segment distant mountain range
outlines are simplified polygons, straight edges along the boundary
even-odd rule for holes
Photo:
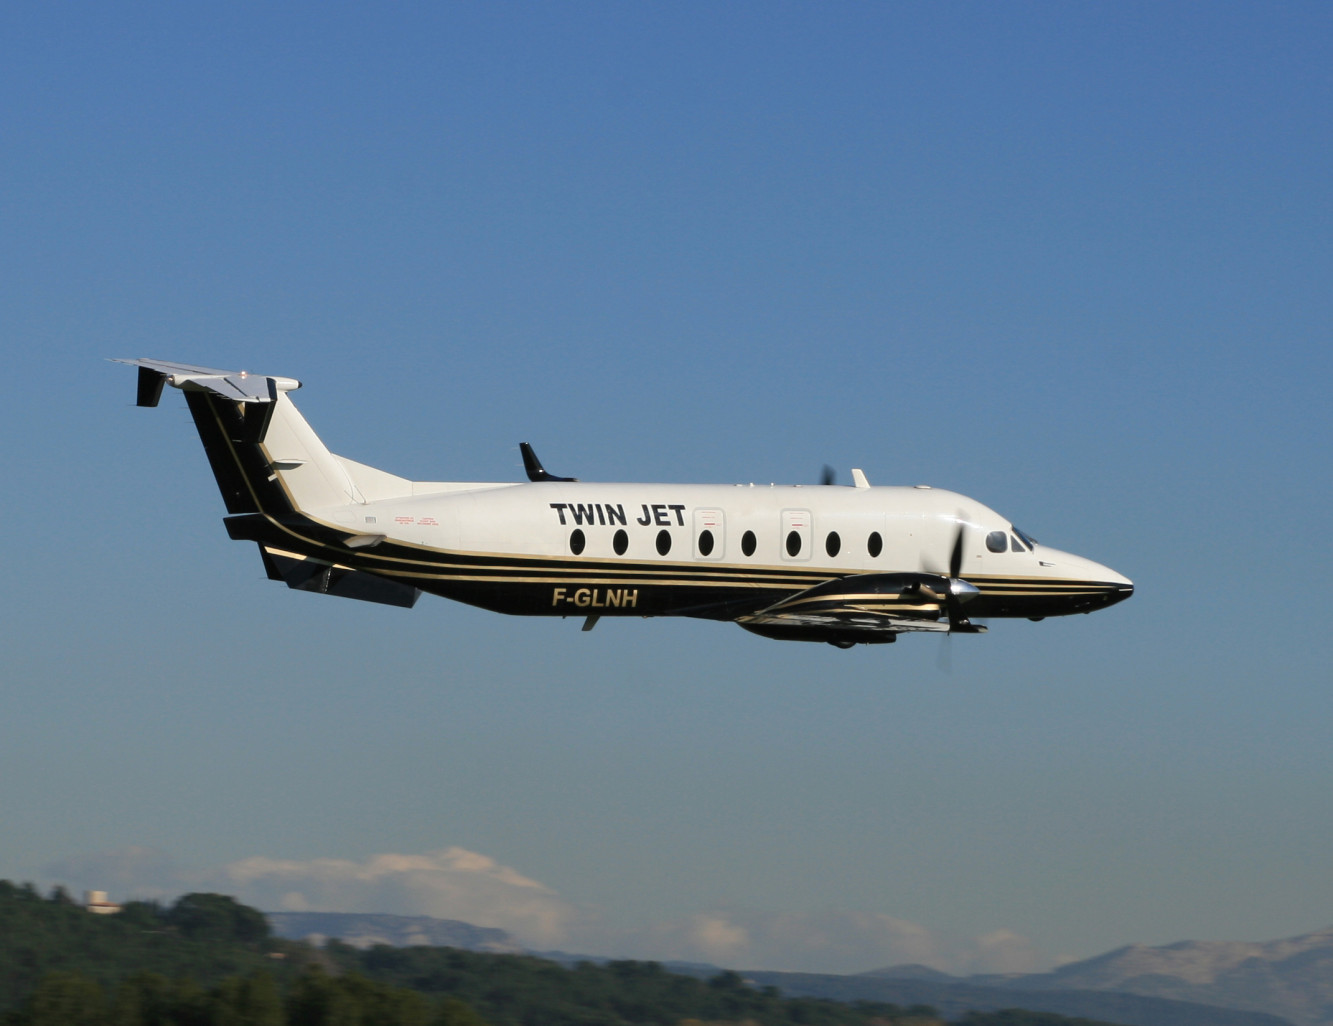
[[[778,986],[786,995],[933,1005],[950,1018],[970,1009],[985,1010],[1016,1007],[1137,1026],[1333,1026],[1333,932],[1332,928],[1298,937],[1261,943],[1188,941],[1157,947],[1132,945],[1046,973],[958,977],[921,965],[900,965],[851,976],[757,971],[743,973],[754,984]],[[324,913],[271,913],[269,919],[279,937],[317,941],[334,937],[361,948],[375,944],[448,946],[477,951],[516,953],[525,951],[503,930],[426,917]],[[682,965],[668,967],[694,975],[712,974],[716,967]],[[575,957],[543,951],[541,956],[567,962]]]
[[[327,939],[335,938],[355,947],[366,948],[379,944],[398,947],[419,946],[451,947],[474,951],[496,953],[523,953],[523,949],[503,929],[479,927],[464,922],[423,916],[405,916],[381,914],[313,913],[267,913],[273,931],[278,937],[321,944]]]
[[[869,1001],[889,1002],[903,1006],[922,1004],[933,1006],[946,1019],[956,1019],[968,1011],[995,1011],[1014,1008],[1132,1026],[1292,1026],[1277,1015],[1116,991],[1074,990],[1035,990],[1027,991],[963,978],[925,979],[918,977],[897,977],[880,973],[845,976],[778,972],[746,971],[744,977],[755,984],[776,986],[787,996],[821,997],[842,1002]]]
[[[1282,1016],[1301,1026],[1333,1026],[1333,928],[1292,938],[1261,943],[1188,941],[1157,947],[1132,945],[1043,974],[1032,974],[1006,979],[1002,985],[1014,990],[1041,991],[1076,989],[1120,992],[1211,1004],[1229,1008],[1262,1011]]]

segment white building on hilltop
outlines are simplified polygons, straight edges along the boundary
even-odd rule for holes
[[[85,907],[88,912],[95,914],[113,914],[118,913],[123,909],[120,904],[112,903],[107,900],[107,892],[98,890],[85,891]]]

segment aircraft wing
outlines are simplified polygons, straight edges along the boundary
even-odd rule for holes
[[[850,632],[865,636],[864,641],[887,640],[886,635],[913,632],[949,632],[948,620],[925,620],[891,615],[850,606],[842,609],[828,609],[818,612],[788,612],[760,613],[740,618],[737,622],[750,629],[755,626],[809,631],[812,635],[831,631]]]
[[[948,632],[951,628],[945,612],[945,596],[952,582],[938,575],[895,573],[857,575],[829,580],[783,600],[763,610],[736,619],[746,629],[764,636],[789,640],[825,641],[837,645],[891,642],[902,632]]]

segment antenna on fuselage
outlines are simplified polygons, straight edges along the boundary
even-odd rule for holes
[[[576,482],[578,478],[554,476],[545,470],[530,444],[522,441],[519,445],[522,456],[526,474],[531,482]]]

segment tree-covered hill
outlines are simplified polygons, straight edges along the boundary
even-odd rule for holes
[[[433,947],[357,949],[334,941],[321,948],[271,937],[265,916],[220,894],[190,894],[169,906],[131,902],[117,915],[92,915],[59,889],[44,897],[30,887],[0,881],[0,1026],[942,1026],[933,1008],[863,1001],[846,1003],[811,997],[786,998],[774,987],[753,988],[733,971],[705,979],[671,973],[656,963],[624,961],[564,967],[540,958]],[[1012,1012],[967,1015],[966,1026],[1098,1026],[1049,1014]]]
[[[10,1009],[34,990],[43,976],[55,972],[73,973],[105,987],[135,972],[151,972],[174,978],[190,978],[202,985],[212,985],[227,977],[271,968],[276,960],[266,957],[275,950],[264,915],[221,895],[187,895],[169,909],[152,903],[131,902],[117,915],[92,915],[59,888],[45,898],[29,885],[19,886],[0,880],[0,1010]]]

